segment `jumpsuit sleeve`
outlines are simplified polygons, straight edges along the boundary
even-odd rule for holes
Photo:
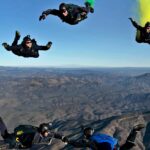
[[[143,27],[139,25],[134,21],[131,21],[132,25],[136,28],[141,31],[142,29],[143,31]]]
[[[86,12],[86,13],[90,12],[90,7],[78,7],[78,10],[81,12]]]
[[[18,51],[22,48],[21,47],[17,45],[15,46],[9,46],[5,49],[13,51]]]
[[[54,15],[60,17],[60,13],[59,10],[53,9],[49,9],[45,11],[43,11],[42,15],[47,15],[45,16],[52,14],[50,15]]]
[[[62,140],[64,136],[62,134],[55,132],[51,132],[50,131],[49,136],[57,139],[61,139]]]
[[[33,48],[38,51],[39,50],[44,50],[45,51],[49,49],[51,47],[45,46],[37,45]]]

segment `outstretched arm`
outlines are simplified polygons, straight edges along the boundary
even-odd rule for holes
[[[55,132],[51,132],[51,134],[50,132],[51,136],[57,139],[61,139],[62,140],[64,136],[62,134]]]
[[[37,45],[35,45],[35,49],[38,50],[47,50],[51,48],[52,42],[48,42],[47,45],[43,46]]]
[[[142,26],[138,25],[136,21],[135,21],[131,18],[129,18],[129,19],[134,27],[138,29],[138,30],[142,30],[144,28]]]
[[[75,140],[68,140],[67,143],[77,148],[80,148],[91,147],[91,142],[86,141],[82,140],[77,141]]]
[[[17,45],[15,46],[11,46],[6,43],[3,43],[2,45],[6,50],[11,51],[19,51],[17,50],[21,49],[21,47]]]
[[[45,19],[47,16],[51,14],[52,15],[54,15],[60,17],[60,13],[59,10],[53,9],[49,9],[47,10],[42,12],[42,14],[39,18],[40,21]]]

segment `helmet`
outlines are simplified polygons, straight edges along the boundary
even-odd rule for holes
[[[24,37],[23,40],[24,42],[29,41],[31,41],[30,35],[28,35]]]
[[[65,3],[61,3],[59,7],[59,10],[61,11],[65,10],[63,9],[66,8],[66,4]]]
[[[24,37],[22,43],[22,45],[26,47],[26,44],[29,40],[29,42],[33,42],[32,41],[30,37],[30,35],[28,35]]]
[[[40,125],[38,129],[39,132],[41,133],[48,132],[51,128],[52,124],[50,123],[44,123],[40,124]]]
[[[145,27],[150,27],[150,22],[147,22],[145,25]]]
[[[90,127],[86,127],[83,131],[85,137],[88,138],[92,136],[94,132],[94,129]]]

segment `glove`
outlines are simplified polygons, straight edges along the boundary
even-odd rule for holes
[[[133,22],[133,19],[131,18],[127,18],[132,22]]]
[[[69,141],[69,139],[68,138],[64,136],[63,138],[62,136],[62,140],[64,143],[68,143]]]
[[[46,14],[43,14],[39,17],[39,21],[46,19]]]
[[[2,46],[6,49],[7,49],[9,45],[6,43],[2,43]]]
[[[52,44],[52,42],[48,42],[46,46],[48,48],[50,48]]]

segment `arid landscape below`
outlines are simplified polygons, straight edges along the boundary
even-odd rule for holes
[[[150,68],[89,68],[71,69],[49,68],[20,68],[0,67],[0,115],[6,123],[11,133],[14,127],[20,124],[31,124],[37,126],[43,122],[53,122],[53,126],[54,130],[58,131],[72,139],[78,139],[82,136],[81,125],[92,126],[96,132],[107,133],[119,139],[119,144],[123,144],[133,126],[139,123],[146,123],[146,128],[140,133],[139,133],[136,141],[137,145],[133,150],[150,150]],[[60,140],[53,140],[52,145],[50,146],[46,146],[42,149],[61,150],[74,150],[75,148],[65,145]],[[39,145],[34,149],[39,149],[40,145]]]

